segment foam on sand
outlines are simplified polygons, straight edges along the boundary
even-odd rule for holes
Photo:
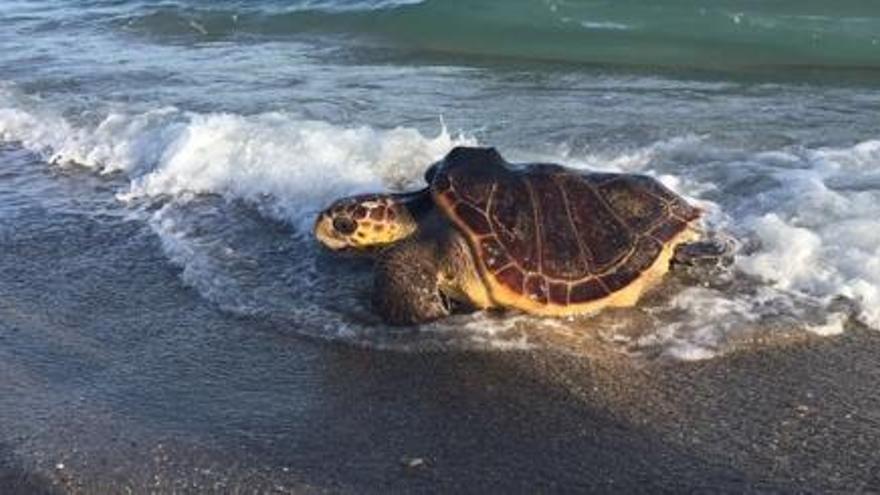
[[[741,258],[739,265],[745,271],[765,279],[781,289],[797,291],[830,301],[840,295],[859,302],[859,317],[869,326],[880,329],[880,141],[871,140],[846,148],[808,150],[790,157],[799,168],[775,170],[772,174],[780,186],[766,193],[772,201],[770,211],[745,219],[761,243],[761,249],[752,254]]]

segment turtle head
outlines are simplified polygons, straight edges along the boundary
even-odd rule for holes
[[[318,215],[314,229],[315,236],[324,246],[333,251],[370,252],[409,237],[417,228],[417,224],[406,204],[415,193],[407,194],[372,194],[355,196],[337,200]]]

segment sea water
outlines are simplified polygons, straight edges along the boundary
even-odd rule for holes
[[[599,331],[631,353],[686,359],[706,359],[759,332],[841,333],[853,322],[880,330],[880,6],[865,2],[663,1],[646,7],[639,2],[491,1],[158,1],[0,1],[0,240],[19,231],[24,222],[51,225],[95,220],[134,226],[158,240],[158,266],[109,266],[137,286],[145,270],[176,269],[178,281],[223,312],[268,324],[279,333],[391,349],[519,348],[568,342],[545,335]],[[332,257],[317,246],[309,233],[316,213],[336,197],[370,191],[410,190],[424,186],[423,171],[456,145],[496,146],[509,161],[551,161],[578,168],[651,174],[707,211],[704,228],[735,239],[736,263],[713,281],[677,281],[633,310],[560,321],[513,315],[466,315],[411,330],[384,327],[369,308],[370,262]],[[92,245],[91,256],[108,256],[116,245]],[[38,216],[21,205],[43,204]]]

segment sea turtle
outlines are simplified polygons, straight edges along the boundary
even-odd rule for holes
[[[456,147],[426,172],[427,189],[411,193],[362,195],[338,200],[317,216],[315,237],[331,250],[376,253],[373,301],[377,311],[390,324],[416,324],[446,316],[456,308],[512,308],[536,315],[561,316],[592,312],[605,307],[629,307],[667,272],[674,257],[689,258],[715,253],[711,245],[703,249],[695,223],[702,212],[652,178],[645,175],[587,172],[550,164],[511,165],[493,148]]]

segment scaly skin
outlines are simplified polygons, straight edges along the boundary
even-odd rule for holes
[[[320,242],[331,250],[362,254],[381,253],[377,260],[372,303],[386,321],[393,324],[409,324],[420,323],[447,316],[453,307],[484,308],[493,306],[466,241],[455,228],[432,207],[426,208],[424,202],[432,201],[427,191],[403,194],[378,194],[355,196],[336,201],[319,215],[315,225],[315,235]]]
[[[420,191],[415,193],[395,194],[374,194],[354,196],[336,201],[320,214],[315,223],[314,234],[321,243],[331,250],[366,254],[408,238],[418,229],[418,223],[407,205],[419,199],[424,192]]]
[[[457,309],[483,309],[496,306],[491,300],[474,262],[471,251],[462,235],[443,217],[435,211],[421,218],[419,232],[411,238],[396,244],[383,251],[376,265],[373,292],[373,306],[386,322],[397,325],[418,324],[445,317]]]

